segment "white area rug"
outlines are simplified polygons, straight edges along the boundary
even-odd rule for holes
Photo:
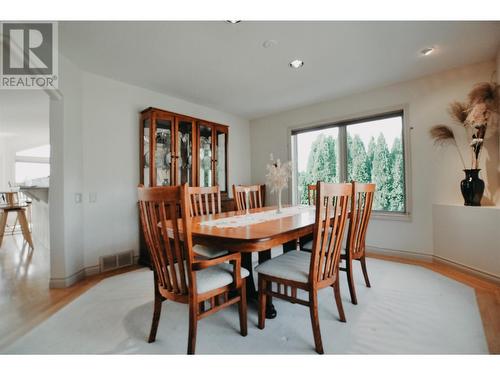
[[[473,289],[420,267],[378,260],[368,259],[368,268],[372,284],[371,290],[364,286],[360,269],[356,269],[358,298],[359,305],[351,305],[344,273],[341,287],[347,323],[339,323],[332,288],[321,291],[319,298],[319,315],[325,353],[443,354],[452,353],[489,353]],[[101,353],[154,353],[161,354],[186,352],[187,344],[188,320],[187,306],[173,302],[164,302],[156,343],[146,343],[151,321],[153,305],[153,273],[148,270],[139,270],[104,280],[1,352],[8,353],[51,354],[74,353],[82,354]],[[248,337],[240,337],[237,310],[234,306],[202,320],[198,325],[197,353],[223,354],[240,353],[271,354],[286,353],[315,354],[308,308],[283,301],[274,300],[278,315],[276,319],[266,321],[266,328],[262,331],[256,327],[257,319],[255,306],[249,305]]]

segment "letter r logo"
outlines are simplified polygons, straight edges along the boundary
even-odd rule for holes
[[[2,55],[2,73],[5,75],[49,75],[53,73],[53,25],[50,23],[2,23],[2,32],[4,39]]]

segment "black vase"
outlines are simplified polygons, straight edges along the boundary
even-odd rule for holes
[[[484,192],[485,185],[483,180],[481,180],[478,176],[480,169],[465,169],[465,179],[461,181],[461,191],[464,198],[464,206],[480,206],[482,197]]]

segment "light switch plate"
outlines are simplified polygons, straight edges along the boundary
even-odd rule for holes
[[[82,194],[80,193],[75,193],[75,203],[80,204],[82,201]]]

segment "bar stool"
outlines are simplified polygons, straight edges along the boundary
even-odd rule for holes
[[[26,216],[26,212],[28,205],[25,203],[16,204],[0,206],[0,248],[2,244],[8,217],[8,215],[11,211],[17,213],[17,220],[19,221],[24,239],[27,241],[31,248],[34,248],[28,221]]]

